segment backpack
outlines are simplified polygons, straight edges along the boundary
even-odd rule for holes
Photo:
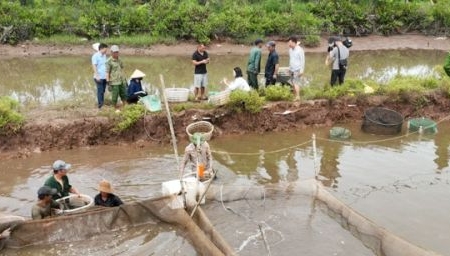
[[[448,53],[443,66],[445,72],[449,77],[450,75],[450,52]]]

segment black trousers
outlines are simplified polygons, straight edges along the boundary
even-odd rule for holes
[[[346,73],[346,69],[342,69],[336,70],[333,69],[331,74],[331,78],[330,82],[331,86],[334,86],[338,81],[340,85],[341,84],[344,83],[344,78]]]

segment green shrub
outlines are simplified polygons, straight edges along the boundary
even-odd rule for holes
[[[302,42],[304,46],[309,47],[316,47],[320,45],[321,37],[317,35],[307,35],[303,42]]]
[[[260,97],[257,91],[251,90],[250,92],[246,92],[241,90],[234,90],[230,95],[230,100],[227,104],[227,106],[233,110],[233,111],[240,112],[244,111],[252,113],[256,113],[260,112],[265,102],[264,98]]]
[[[5,96],[1,96],[0,99],[0,133],[5,134],[5,133],[14,132],[21,128],[24,122],[24,116],[18,112],[19,103],[15,100],[9,97]]]
[[[136,122],[144,116],[145,112],[145,108],[143,105],[139,104],[129,104],[131,105],[126,105],[120,113],[119,116],[119,121],[116,126],[114,130],[119,132],[122,131],[126,130],[133,126]]]
[[[266,88],[264,93],[265,95],[265,99],[269,101],[288,101],[293,99],[293,94],[291,91],[291,87],[289,86],[273,85]]]

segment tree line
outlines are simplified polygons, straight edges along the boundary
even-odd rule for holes
[[[2,0],[0,4],[0,42],[13,44],[26,40],[64,34],[75,35],[89,39],[145,34],[155,38],[172,38],[178,40],[193,40],[204,43],[217,39],[231,39],[237,41],[250,41],[257,37],[300,35],[306,39],[306,43],[314,44],[322,34],[341,34],[355,36],[374,34],[389,35],[403,33],[419,33],[429,35],[447,35],[450,27],[450,0],[407,0],[403,1],[397,0],[76,0]]]

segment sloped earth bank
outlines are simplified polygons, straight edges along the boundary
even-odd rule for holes
[[[216,127],[214,137],[234,133],[241,133],[273,131],[299,130],[307,126],[331,126],[337,123],[361,121],[366,108],[373,106],[383,106],[399,112],[406,118],[424,116],[438,121],[449,113],[449,102],[446,96],[437,94],[426,95],[429,100],[426,106],[422,106],[423,99],[418,100],[418,104],[414,104],[416,96],[410,95],[404,99],[404,104],[396,103],[392,100],[382,97],[369,97],[361,100],[345,99],[334,101],[323,100],[301,103],[269,103],[260,114],[232,113],[223,108],[212,110],[190,110],[173,115],[176,134],[180,141],[188,139],[184,128],[195,120],[200,120],[204,117],[209,117]],[[167,119],[164,113],[148,115],[128,131],[120,133],[113,132],[114,122],[90,109],[86,110],[57,111],[37,110],[27,114],[27,124],[14,135],[0,135],[0,158],[20,157],[25,158],[33,152],[37,152],[54,149],[70,149],[76,147],[111,144],[131,144],[141,147],[151,144],[170,143],[170,132]],[[398,49],[426,49],[443,51],[442,58],[444,62],[445,52],[450,49],[450,39],[443,37],[430,37],[418,35],[399,35],[389,37],[375,36],[352,38],[354,45],[350,50],[355,51]],[[88,42],[84,45],[73,46],[35,45],[28,42],[15,47],[0,45],[0,59],[8,58],[68,55],[91,55],[92,50]],[[148,56],[191,55],[195,48],[195,44],[182,42],[174,46],[159,45],[143,48],[133,48],[121,47],[121,54]],[[213,42],[207,47],[210,54],[236,54],[246,56],[251,46],[230,44],[226,42]],[[305,48],[305,52],[325,52],[328,37],[323,37],[319,46],[312,48]],[[288,49],[286,41],[278,41],[277,51],[286,53]],[[284,115],[285,111],[291,112]]]
[[[175,132],[179,142],[187,142],[186,126],[195,121],[207,119],[211,120],[215,127],[213,136],[223,136],[229,134],[262,133],[269,131],[291,131],[300,130],[309,126],[326,126],[330,127],[336,124],[361,121],[365,110],[374,106],[382,106],[396,111],[402,114],[405,119],[413,117],[425,116],[434,120],[440,120],[449,114],[450,108],[449,100],[446,96],[435,93],[426,96],[428,100],[428,105],[422,106],[415,104],[414,96],[410,97],[406,103],[394,102],[387,97],[379,96],[364,97],[357,100],[353,98],[334,100],[319,100],[300,103],[296,102],[282,102],[268,103],[264,109],[259,114],[252,114],[244,112],[238,113],[232,112],[224,107],[211,110],[188,110],[172,114]],[[131,128],[121,133],[113,131],[116,122],[101,115],[95,115],[78,118],[65,117],[52,119],[48,113],[42,113],[42,118],[35,116],[16,134],[0,137],[1,158],[25,158],[33,152],[38,152],[55,149],[70,149],[78,147],[113,144],[133,145],[137,147],[145,147],[154,145],[170,143],[170,130],[166,114],[164,112],[155,114],[148,114]]]

